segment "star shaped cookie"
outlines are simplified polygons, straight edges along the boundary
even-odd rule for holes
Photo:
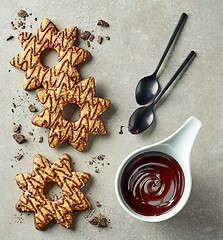
[[[69,90],[65,90],[68,88],[59,88],[55,90],[38,89],[36,93],[39,100],[44,106],[44,109],[34,115],[32,119],[32,124],[42,127],[49,128],[50,130],[49,136],[48,140],[50,147],[54,147],[63,142],[67,141],[75,148],[79,151],[83,151],[84,147],[87,143],[88,135],[101,135],[106,134],[106,130],[102,122],[98,117],[110,106],[110,100],[97,97],[95,97],[95,87],[94,78],[90,77],[81,81]],[[62,115],[64,108],[68,103],[72,103],[77,104],[80,108],[80,116],[79,120],[72,122],[65,120]]]
[[[23,191],[23,193],[16,205],[16,210],[23,211],[34,212],[34,220],[35,226],[38,230],[42,230],[52,219],[55,219],[57,223],[67,228],[71,228],[73,216],[73,211],[81,210],[85,210],[91,206],[89,202],[81,191],[89,179],[90,178],[90,174],[83,172],[71,172],[70,161],[68,155],[65,154],[62,156],[52,164],[45,158],[38,154],[36,154],[33,163],[33,173],[18,174],[15,178],[18,185]],[[47,199],[43,191],[48,182],[56,182],[62,190],[62,194],[60,198],[54,202]]]
[[[41,85],[47,89],[54,89],[57,82],[58,75],[62,72],[67,74],[72,80],[75,83],[79,82],[81,78],[75,66],[82,62],[86,61],[91,57],[89,52],[73,45],[76,39],[77,31],[77,27],[66,28],[59,32],[51,21],[46,18],[41,24],[38,30],[36,35],[31,33],[24,32],[20,33],[18,37],[23,47],[24,51],[19,54],[10,61],[11,65],[12,65],[26,71],[23,89],[27,90],[34,89]],[[58,64],[51,68],[46,66],[42,64],[40,59],[41,55],[45,49],[55,49],[58,53]]]

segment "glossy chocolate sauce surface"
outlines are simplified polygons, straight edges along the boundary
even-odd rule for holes
[[[121,191],[124,199],[131,209],[141,215],[148,216],[154,216],[161,215],[169,211],[176,206],[182,195],[184,190],[185,180],[184,175],[182,169],[176,160],[168,155],[160,152],[148,152],[137,156],[129,162],[124,171],[122,175],[121,182]]]

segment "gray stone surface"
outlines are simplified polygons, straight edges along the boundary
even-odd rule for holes
[[[223,102],[222,98],[223,82],[223,46],[222,15],[223,1],[200,0],[176,1],[147,0],[87,1],[55,1],[1,0],[0,27],[0,80],[1,84],[0,119],[1,150],[0,171],[0,240],[23,239],[154,239],[158,240],[199,239],[222,239],[223,233],[222,227],[223,203],[222,176],[223,168],[222,149],[223,121]],[[16,18],[16,14],[22,8],[34,14],[26,20],[28,26],[32,22],[32,30],[27,26],[26,31],[35,33],[41,22],[46,17],[53,21],[59,30],[76,25],[80,31],[93,30],[95,35],[110,36],[111,40],[98,45],[95,39],[93,43],[94,49],[89,49],[93,57],[91,61],[81,66],[80,72],[83,77],[95,76],[98,96],[111,99],[113,105],[101,116],[109,133],[105,136],[90,136],[86,149],[82,154],[66,143],[54,149],[49,148],[47,141],[48,130],[42,129],[32,125],[30,121],[32,114],[28,110],[29,103],[35,103],[39,111],[42,107],[35,97],[35,91],[25,92],[22,87],[24,75],[23,71],[13,67],[9,63],[10,59],[22,50],[17,37],[19,31],[10,29],[10,22]],[[175,217],[167,221],[159,223],[143,223],[126,214],[117,201],[114,190],[114,180],[117,168],[123,159],[133,150],[160,141],[176,130],[192,114],[204,123],[195,143],[191,155],[191,162],[193,185],[191,196],[185,208]],[[74,214],[73,230],[68,230],[57,224],[52,224],[43,232],[37,231],[33,224],[33,214],[22,213],[22,223],[18,223],[19,213],[13,208],[22,192],[17,186],[14,178],[17,173],[24,173],[32,171],[32,159],[37,152],[53,162],[64,153],[68,153],[73,163],[73,170],[86,171],[92,173],[92,179],[83,190],[93,205],[96,213],[100,212],[112,221],[107,228],[99,229],[88,223],[84,216],[90,212],[79,212]],[[119,135],[120,125],[127,125],[130,114],[138,107],[134,98],[135,86],[140,78],[153,72],[159,59],[182,12],[188,13],[189,18],[177,43],[160,74],[160,83],[163,87],[179,65],[192,49],[197,52],[197,57],[184,75],[169,92],[156,111],[156,124],[149,130],[138,136],[133,136],[124,129],[124,135]],[[12,137],[13,122],[22,124],[22,132],[29,141],[19,146]],[[110,161],[110,165],[100,166],[100,173],[94,173],[94,166],[87,164],[91,157],[104,153],[106,163]],[[97,19],[104,19],[110,23],[109,29],[96,26]],[[14,157],[18,152],[22,148],[25,154],[19,162],[15,162]],[[10,112],[14,101],[18,105],[14,113]],[[88,49],[85,41],[80,41],[79,46]],[[94,206],[97,200],[102,203],[101,209]],[[44,137],[43,143],[38,143],[39,135]],[[6,41],[8,35],[14,35],[14,39]],[[27,134],[34,128],[34,136]]]

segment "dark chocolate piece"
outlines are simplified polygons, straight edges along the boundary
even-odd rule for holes
[[[88,40],[89,36],[90,38],[91,33],[88,31],[84,31],[86,32],[81,33],[80,37],[84,40]]]
[[[25,140],[25,136],[24,136],[19,133],[16,133],[12,135],[16,142],[19,144],[23,143]]]
[[[14,132],[20,132],[21,124],[18,124],[14,126],[13,129]]]
[[[88,221],[93,225],[97,226],[98,227],[106,227],[107,225],[107,221],[105,217],[100,214],[99,214],[95,216]]]
[[[109,27],[109,25],[106,21],[102,20],[98,20],[97,25],[100,26],[105,27]]]

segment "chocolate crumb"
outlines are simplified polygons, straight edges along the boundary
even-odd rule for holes
[[[18,21],[20,22],[17,22],[17,26],[19,27],[23,26],[23,22],[22,21]]]
[[[29,16],[27,12],[26,11],[21,9],[17,14],[18,16],[25,19],[25,18]]]
[[[24,154],[25,153],[18,153],[17,157],[16,155],[15,158],[18,162],[19,161],[23,158]]]
[[[98,156],[97,155],[97,159],[102,161],[103,159],[104,161],[105,156],[106,155],[102,154]]]
[[[98,20],[97,25],[100,26],[105,27],[109,27],[109,25],[106,21],[102,20]]]
[[[18,124],[14,126],[12,130],[15,132],[20,132],[21,124]]]
[[[99,173],[99,169],[95,169],[95,173]]]
[[[10,68],[8,71],[9,72],[11,72]]]
[[[86,32],[81,33],[80,37],[84,40],[88,40],[89,36],[90,38],[91,33],[88,31],[84,31]]]
[[[101,44],[103,40],[103,38],[99,35],[97,39],[98,44]]]
[[[37,18],[35,16],[34,20],[37,21]]]
[[[105,37],[106,40],[110,40],[110,37],[108,36]]]
[[[22,212],[21,212],[17,214],[15,214],[15,222],[18,223],[22,223],[24,219],[22,215]]]
[[[14,113],[14,109],[11,109],[12,113]]]
[[[95,36],[91,33],[91,34],[88,39],[88,40],[92,42],[94,40]]]
[[[29,135],[33,135],[33,133],[32,132],[28,132]]]
[[[30,28],[32,28],[32,25],[30,23]]]
[[[12,135],[16,142],[19,144],[23,143],[25,140],[25,136],[24,136],[19,133],[16,133]]]
[[[43,137],[41,136],[40,135],[39,143],[42,143],[43,141]]]
[[[94,163],[91,161],[89,161],[89,164],[92,165]]]
[[[8,41],[14,38],[15,37],[11,35],[5,40]]]
[[[17,30],[17,26],[16,28],[14,25],[11,27],[13,30]]]
[[[14,103],[12,103],[13,107],[16,108],[16,104]]]
[[[36,112],[37,110],[34,104],[30,104],[29,109],[30,112]]]
[[[89,220],[89,223],[98,227],[106,227],[107,225],[107,221],[105,217],[100,214],[99,214],[95,216]]]
[[[11,165],[11,168],[13,168],[13,165]]]
[[[99,201],[96,201],[95,203],[97,207],[101,207],[101,205]]]
[[[32,14],[33,13],[28,14],[31,16]]]
[[[90,47],[90,43],[87,39],[87,46]]]
[[[25,28],[24,24],[21,28],[21,29],[25,29]]]
[[[110,165],[109,161],[107,164],[108,165]]]

